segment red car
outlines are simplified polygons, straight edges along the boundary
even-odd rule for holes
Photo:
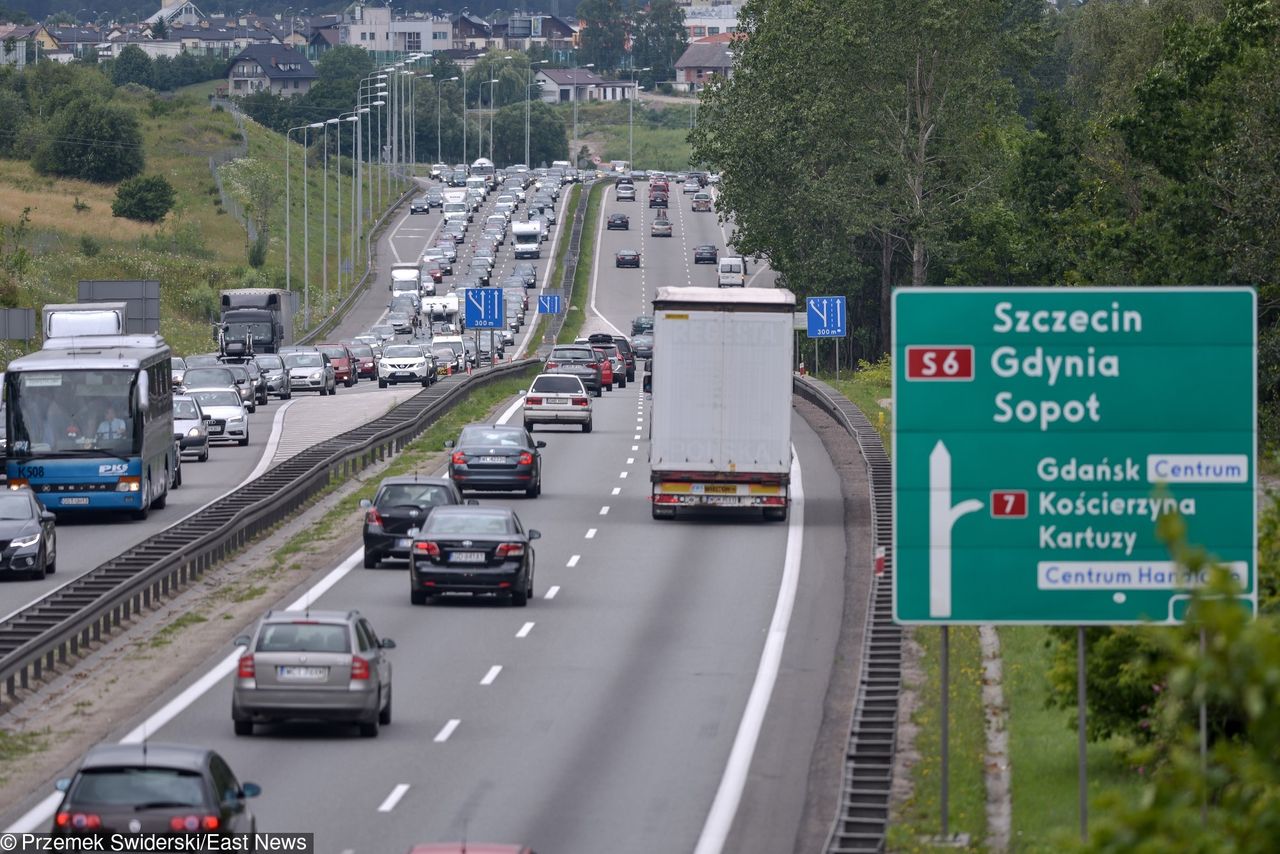
[[[357,364],[357,371],[358,377],[376,379],[377,373],[377,365],[372,347],[367,344],[357,341],[344,341],[343,344],[351,354],[352,358]]]
[[[349,388],[356,384],[358,380],[357,373],[359,369],[354,360],[351,353],[345,345],[329,343],[317,345],[317,350],[321,353],[328,356],[335,373],[335,380]]]
[[[598,358],[598,362],[601,366],[601,380],[603,388],[612,392],[614,383],[614,374],[609,352],[599,345],[592,345],[592,348]]]

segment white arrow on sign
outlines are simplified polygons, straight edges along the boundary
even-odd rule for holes
[[[951,506],[951,454],[940,439],[929,456],[930,492],[929,544],[930,548],[929,567],[930,616],[934,618],[950,618],[952,609],[952,575],[951,571],[952,543],[952,527],[961,516],[981,510],[984,503],[973,498]]]

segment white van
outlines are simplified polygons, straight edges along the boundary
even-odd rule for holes
[[[390,288],[393,296],[402,293],[407,293],[415,296],[419,295],[420,279],[420,272],[416,264],[396,264],[391,271],[391,283]]]
[[[718,287],[745,287],[745,261],[742,257],[734,256],[724,256],[718,262]]]

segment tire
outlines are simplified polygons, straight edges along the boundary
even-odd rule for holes
[[[183,477],[181,463],[179,459],[174,479],[173,488],[181,488],[183,481]]]
[[[252,403],[247,406],[247,411],[251,414],[256,413],[256,409],[257,407],[256,403]]]
[[[534,431],[535,424],[531,422],[525,421],[524,424],[524,429],[531,433]]]
[[[353,387],[356,383],[356,378],[351,378],[345,383],[345,387],[349,388]]]
[[[251,720],[233,720],[234,733],[238,736],[251,736],[253,733],[254,725]]]
[[[410,599],[412,605],[426,605],[428,600],[428,596],[426,592],[418,589],[411,589]]]
[[[282,395],[281,398],[283,400],[290,400],[292,396],[292,392],[290,391]]]
[[[621,389],[625,389],[627,385],[627,380],[625,376],[621,379],[619,381],[618,387]]]
[[[152,508],[157,510],[162,509],[167,505],[168,490],[171,482],[171,479],[166,468],[165,486],[165,490],[152,501]]]
[[[336,396],[336,391],[337,387],[336,382],[335,384],[329,391],[329,395],[332,396]]]
[[[614,384],[611,382],[606,386],[606,390],[610,392],[612,392],[614,388]]]
[[[244,447],[248,446],[249,442],[249,437],[247,433],[244,438],[238,440],[239,446]]]
[[[541,493],[541,480],[540,473],[535,484],[526,490],[526,496],[532,498],[538,497]]]
[[[47,561],[45,569],[46,575],[56,573],[56,537],[55,539],[55,549],[53,558]]]
[[[363,568],[368,569],[372,569],[377,568],[380,562],[380,556],[376,552],[372,552],[366,549],[363,556]]]
[[[592,432],[593,423],[589,420],[582,425],[582,433],[588,433]]]
[[[626,380],[629,382],[635,382],[635,373],[634,369],[627,371]]]
[[[379,711],[378,723],[383,726],[391,724],[392,720],[392,696],[391,689],[389,686],[387,694],[387,701],[385,707]]]
[[[421,386],[424,388],[428,388],[431,384],[430,378],[425,378],[421,380]]]
[[[528,603],[528,589],[521,591],[513,591],[510,598],[511,605],[515,607],[526,607]]]
[[[207,442],[201,454],[197,458],[197,462],[207,462],[209,458],[209,446]]]
[[[382,379],[378,379],[378,385],[380,389],[385,389],[389,386],[386,381]]]
[[[788,508],[784,507],[780,508],[772,507],[763,508],[763,519],[766,521],[775,521],[779,522],[786,521],[788,514]]]
[[[603,396],[604,389],[600,386],[595,392],[594,396],[599,398]]]
[[[362,738],[377,738],[379,731],[379,721],[376,717],[373,721],[365,722],[358,722],[359,733]]]
[[[30,572],[28,576],[30,580],[40,580],[46,577],[48,570],[48,566],[44,549],[42,547],[38,555],[37,567]]]

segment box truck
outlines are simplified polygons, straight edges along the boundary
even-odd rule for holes
[[[652,518],[674,519],[679,509],[715,507],[763,513],[765,520],[785,520],[790,506],[789,479],[791,460],[792,374],[794,294],[782,289],[725,290],[697,287],[661,287],[654,302],[654,352],[651,385],[650,455]]]
[[[294,316],[298,310],[296,292],[279,289],[233,289],[220,292],[221,316],[215,336],[221,353],[226,357],[245,358],[257,353],[274,353],[294,343]]]
[[[91,335],[127,335],[127,304],[123,302],[95,302],[93,303],[55,304],[44,305],[42,313],[43,324],[42,331],[44,340]]]

